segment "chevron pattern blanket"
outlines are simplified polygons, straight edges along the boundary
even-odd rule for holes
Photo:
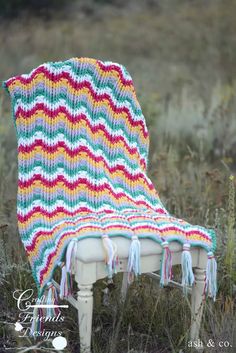
[[[44,63],[30,72],[10,78],[2,83],[11,97],[13,117],[16,130],[18,146],[18,182],[17,211],[19,232],[29,259],[40,297],[47,288],[50,296],[56,296],[50,282],[58,265],[62,269],[60,297],[65,297],[71,292],[71,259],[77,242],[87,237],[100,237],[104,247],[105,261],[110,278],[116,270],[116,249],[111,237],[122,236],[130,239],[129,273],[140,274],[140,239],[149,238],[163,246],[163,257],[161,273],[161,285],[166,284],[171,277],[171,253],[168,247],[169,243],[176,240],[183,245],[182,263],[183,277],[183,285],[191,285],[194,280],[191,265],[191,247],[200,246],[208,252],[208,263],[206,274],[206,292],[215,298],[216,290],[216,263],[213,253],[216,247],[216,238],[214,230],[191,224],[184,220],[176,218],[167,211],[147,174],[149,138],[146,123],[134,89],[132,78],[124,66],[116,63],[88,58],[72,58],[66,61]]]

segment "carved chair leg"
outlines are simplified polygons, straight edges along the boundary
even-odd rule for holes
[[[86,285],[78,284],[79,291],[78,292],[78,315],[79,323],[80,345],[80,352],[83,353],[91,353],[91,340],[92,326],[93,304],[93,299],[92,284],[90,285]]]
[[[200,329],[203,310],[204,300],[204,287],[205,269],[195,268],[194,271],[195,278],[195,282],[193,286],[191,302],[191,321],[190,336],[190,340],[193,341],[197,341],[199,338],[199,333]]]

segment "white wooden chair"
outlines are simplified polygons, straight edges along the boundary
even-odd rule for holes
[[[89,238],[82,240],[77,243],[76,255],[73,260],[73,273],[78,286],[77,300],[71,296],[67,299],[78,311],[78,315],[80,342],[81,352],[86,353],[91,353],[91,339],[92,327],[93,305],[93,284],[98,280],[107,277],[106,269],[104,265],[104,251],[100,239]],[[195,342],[199,337],[199,332],[201,321],[204,299],[204,282],[207,259],[207,253],[200,247],[191,248],[192,263],[195,277],[195,281],[192,290],[189,288],[192,293],[191,302],[191,325],[189,339]],[[157,243],[152,240],[146,239],[140,239],[141,247],[141,272],[148,274],[154,278],[159,279],[159,275],[152,272],[160,270],[162,255],[162,247]],[[130,240],[123,237],[113,237],[112,239],[117,246],[119,261],[117,272],[124,272],[122,287],[122,295],[124,296],[127,289],[127,272],[128,252]],[[182,245],[177,242],[171,242],[169,246],[172,253],[172,261],[173,265],[181,264]],[[172,284],[182,288],[182,285],[173,281],[169,281]],[[53,282],[58,288],[59,285]]]

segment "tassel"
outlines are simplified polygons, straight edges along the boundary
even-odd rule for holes
[[[117,252],[117,246],[113,241],[112,245],[113,243],[114,257],[113,255],[112,267],[113,273],[115,274],[117,273],[117,269],[119,261],[119,260]]]
[[[59,295],[61,299],[66,298],[70,295],[72,294],[73,283],[72,282],[72,259],[74,255],[75,251],[75,245],[77,244],[73,239],[69,244],[67,248],[66,255],[66,264],[62,263],[58,264],[60,265],[62,269],[61,276],[60,289],[60,293]]]
[[[182,258],[181,262],[182,268],[182,283],[184,295],[187,295],[187,286],[192,286],[194,282],[194,276],[192,268],[192,260],[190,250],[190,244],[186,243],[183,245]]]
[[[114,271],[115,274],[116,273],[116,269],[117,257],[116,252],[117,254],[117,247],[115,243],[108,237],[109,236],[105,234],[103,235],[102,236],[102,241],[105,252],[105,261],[107,269],[108,274],[108,278],[111,279]]]
[[[160,286],[162,287],[168,284],[172,277],[172,256],[171,252],[169,248],[169,245],[167,241],[165,241],[162,243],[163,249],[162,260],[161,269],[161,273]]]
[[[66,274],[66,267],[64,263],[60,263],[61,269],[61,275],[60,290],[59,295],[61,299],[63,299],[67,297],[68,295],[68,290],[66,278],[67,277]]]
[[[211,252],[208,252],[208,257],[206,271],[205,284],[205,288],[204,293],[206,294],[210,297],[215,301],[217,292],[217,263],[214,256],[213,252],[209,251]]]
[[[74,254],[75,249],[75,245],[77,245],[77,242],[75,240],[71,240],[67,248],[66,257],[66,269],[67,273],[70,273],[71,275],[72,267],[72,258]]]
[[[56,289],[52,283],[50,281],[48,285],[49,287],[46,302],[47,305],[58,305],[58,298]],[[57,316],[60,312],[59,308],[48,307],[46,310],[46,316],[52,317]]]
[[[39,309],[38,307],[34,307],[33,314],[33,315],[30,331],[30,336],[34,337],[35,339],[37,335],[33,334],[36,332],[38,332],[39,326],[38,316],[39,314]]]
[[[43,323],[41,320],[42,317],[43,319],[43,312],[42,308],[38,307],[34,307],[32,321],[30,331],[30,336],[34,337],[36,339],[37,335],[38,337],[38,332],[42,332],[43,330]],[[41,304],[41,301],[39,297],[36,302],[36,306],[37,305]],[[36,336],[35,333],[35,332],[37,332]]]
[[[140,242],[137,236],[133,234],[131,244],[129,249],[128,266],[128,282],[129,284],[133,282],[134,278],[134,274],[136,276],[140,274],[141,272],[140,267],[141,269],[140,262]]]

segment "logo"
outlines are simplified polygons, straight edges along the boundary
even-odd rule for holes
[[[60,323],[64,322],[65,318],[61,313],[60,308],[68,308],[68,305],[60,305],[53,303],[48,303],[45,296],[41,296],[40,300],[34,298],[34,293],[33,289],[27,289],[25,290],[15,290],[13,293],[13,297],[16,301],[16,304],[19,311],[19,316],[18,320],[15,324],[15,331],[17,331],[20,337],[34,336],[35,338],[40,337],[44,340],[53,339],[52,342],[53,347],[57,350],[62,350],[67,346],[67,342],[66,338],[62,336],[62,331],[47,330],[42,327],[46,323]]]

